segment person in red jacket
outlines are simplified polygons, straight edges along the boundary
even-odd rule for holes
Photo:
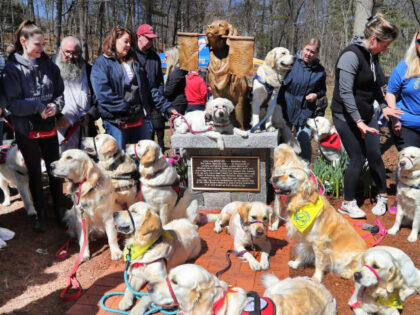
[[[188,103],[186,111],[187,112],[198,110],[205,110],[205,106],[207,98],[207,89],[205,81],[200,77],[198,71],[191,71],[186,77],[186,82],[185,93]]]

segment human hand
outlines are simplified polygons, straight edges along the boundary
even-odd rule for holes
[[[63,129],[67,128],[71,125],[70,124],[65,116],[61,116],[57,121],[57,123],[56,123],[58,128]]]
[[[47,117],[51,117],[55,115],[56,113],[56,105],[51,103],[50,102],[47,106],[46,111]]]
[[[391,119],[392,125],[392,129],[394,133],[397,137],[401,137],[402,131],[401,133],[401,129],[402,125],[400,120],[398,119]]]
[[[176,109],[173,109],[169,111],[168,114],[170,114],[171,118],[174,116],[178,116],[179,114]]]
[[[368,132],[375,134],[379,134],[379,131],[376,129],[368,126],[361,120],[360,120],[355,123],[360,131],[362,139],[364,139],[366,135],[367,131]]]
[[[388,122],[390,118],[396,118],[398,119],[402,116],[399,116],[404,114],[402,110],[396,107],[392,107],[388,106],[382,109],[382,114],[383,112],[384,117]]]
[[[311,93],[307,95],[306,94],[305,100],[306,98],[306,101],[310,102],[314,102],[317,98],[317,94],[315,93]]]

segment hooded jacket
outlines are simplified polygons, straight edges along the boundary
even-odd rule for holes
[[[287,122],[296,126],[302,126],[306,124],[306,120],[314,115],[316,108],[316,102],[309,103],[305,99],[306,95],[313,93],[317,94],[317,100],[326,94],[326,73],[323,66],[322,66],[317,58],[310,64],[306,64],[302,58],[302,53],[300,50],[295,56],[296,60],[291,70],[287,75],[279,92],[278,103],[282,105],[283,110],[283,114]]]
[[[49,58],[38,58],[35,63],[27,59],[16,53],[10,56],[3,73],[2,84],[6,99],[6,106],[10,113],[10,120],[15,131],[27,136],[30,130],[39,131],[49,131],[55,126],[55,117],[49,117],[43,120],[40,114],[46,108],[47,104],[52,103],[56,105],[57,115],[59,115],[63,106],[63,96],[64,86],[59,69]]]

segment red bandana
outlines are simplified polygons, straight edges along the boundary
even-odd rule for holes
[[[337,132],[334,132],[334,133],[322,139],[321,138],[320,145],[327,147],[339,150],[341,146],[341,140]]]

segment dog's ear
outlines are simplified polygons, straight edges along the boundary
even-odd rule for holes
[[[82,196],[88,193],[92,188],[96,186],[100,178],[100,175],[98,171],[98,168],[94,162],[89,158],[88,158],[82,162],[82,166],[84,170],[86,181],[82,187],[81,194]]]
[[[229,32],[228,33],[227,35],[230,36],[237,36],[238,34],[237,30],[234,26],[229,23],[227,23]]]
[[[211,118],[213,117],[213,113],[214,99],[210,99],[212,100],[207,101],[205,108],[205,112],[207,116],[208,114]]]
[[[387,292],[390,293],[394,292],[394,290],[401,288],[402,284],[403,284],[404,280],[399,267],[394,264],[390,269],[388,272],[387,282],[386,287]]]
[[[139,236],[144,236],[152,233],[156,231],[162,230],[162,226],[161,221],[158,215],[152,209],[148,209],[145,214],[144,217],[143,221],[139,230]]]
[[[249,222],[248,221],[248,215],[251,208],[251,205],[249,203],[245,202],[243,202],[239,207],[238,211],[237,212],[239,213],[241,220],[245,223]]]
[[[233,104],[230,100],[226,99],[225,102],[225,104],[227,108],[228,114],[232,113],[234,109],[235,108]]]
[[[270,51],[267,55],[265,59],[266,64],[272,68],[276,67],[275,66],[275,51],[274,49]]]
[[[114,155],[118,150],[119,152],[119,147],[117,142],[107,138],[102,142],[102,144],[98,149],[98,153],[102,155],[103,156],[110,156]]]
[[[143,155],[141,156],[140,161],[141,164],[147,167],[156,162],[157,159],[159,155],[157,148],[151,146],[147,146],[145,151]]]

